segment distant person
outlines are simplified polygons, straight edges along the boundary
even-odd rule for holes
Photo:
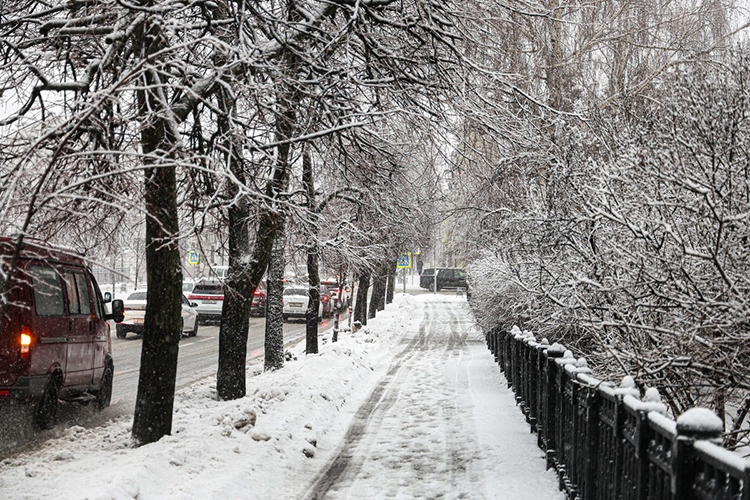
[[[423,266],[423,262],[424,261],[420,260],[417,262],[417,266],[418,274],[422,275]]]

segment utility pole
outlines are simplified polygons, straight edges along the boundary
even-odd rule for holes
[[[435,241],[435,245],[433,248],[433,256],[435,264],[434,266],[433,275],[433,293],[437,295],[437,276],[438,272],[437,259],[437,245]]]

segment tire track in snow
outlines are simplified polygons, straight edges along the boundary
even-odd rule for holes
[[[430,304],[425,311],[425,317],[420,325],[418,333],[400,353],[396,355],[387,373],[365,402],[359,408],[335,456],[317,477],[314,482],[312,487],[305,496],[306,499],[315,500],[323,498],[329,490],[347,477],[356,477],[362,466],[362,459],[366,458],[359,448],[360,442],[368,429],[375,423],[379,424],[389,408],[397,401],[401,385],[411,369],[406,363],[415,353],[426,348],[430,330],[427,326],[432,326],[434,305]]]
[[[458,478],[470,474],[469,467],[472,459],[479,454],[479,447],[461,437],[466,435],[467,431],[464,427],[466,419],[462,417],[458,394],[454,394],[443,407],[444,419],[448,422],[454,422],[456,427],[464,432],[458,432],[456,428],[445,427],[445,441],[449,459],[451,482],[456,485]],[[465,313],[457,315],[453,309],[448,309],[449,323],[449,336],[445,351],[447,355],[446,363],[450,360],[456,367],[456,384],[461,383],[460,377],[462,368],[465,374],[464,356],[469,352],[467,343],[468,333],[468,319]],[[468,430],[474,435],[473,429]]]

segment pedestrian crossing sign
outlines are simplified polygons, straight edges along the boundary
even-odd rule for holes
[[[411,254],[409,253],[405,253],[407,254],[403,254],[399,255],[397,262],[397,268],[400,269],[411,268]]]
[[[189,265],[198,265],[199,263],[199,252],[195,250],[192,250],[187,253],[187,261]]]

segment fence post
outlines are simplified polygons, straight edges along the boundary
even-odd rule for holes
[[[584,481],[584,486],[581,490],[581,495],[584,500],[595,500],[595,493],[596,489],[594,485],[597,477],[597,463],[600,458],[599,453],[599,409],[600,397],[598,388],[587,385],[585,389],[585,396],[586,422],[587,428],[586,432],[585,465],[585,469],[583,473]]]
[[[536,405],[537,409],[536,414],[535,430],[537,433],[537,444],[540,449],[545,450],[544,441],[544,435],[545,431],[544,422],[546,407],[546,380],[545,378],[546,374],[545,365],[548,358],[547,352],[550,346],[548,340],[544,338],[538,348],[537,366],[536,368],[537,372]]]
[[[493,352],[495,357],[495,361],[499,364],[501,370],[505,370],[502,354],[502,340],[504,337],[505,333],[500,327],[496,327],[494,334],[493,343]]]
[[[615,445],[616,449],[615,453],[614,470],[614,489],[616,493],[616,498],[621,498],[623,494],[622,478],[624,465],[624,440],[623,436],[624,430],[624,404],[623,400],[625,396],[630,395],[637,399],[640,399],[640,392],[632,376],[624,376],[619,386],[615,391],[616,396],[615,403],[615,425],[614,429]]]
[[[671,490],[677,500],[692,500],[696,498],[693,492],[695,476],[695,456],[693,450],[694,442],[699,439],[720,441],[724,429],[722,420],[710,410],[703,408],[692,408],[681,415],[676,422],[677,437],[674,442],[672,465],[673,469]]]
[[[544,385],[544,392],[543,396],[545,404],[543,415],[543,423],[542,427],[544,431],[543,448],[546,454],[546,463],[547,469],[554,467],[554,463],[556,458],[556,449],[558,445],[556,434],[556,403],[557,395],[555,389],[557,378],[557,372],[558,368],[556,359],[563,357],[565,350],[562,345],[555,343],[546,350],[546,366],[543,383]]]
[[[649,471],[648,446],[651,439],[651,428],[648,422],[648,413],[654,411],[666,416],[667,410],[661,399],[658,389],[653,387],[646,390],[638,409],[638,419],[636,423],[636,434],[637,438],[636,455],[638,459],[638,478],[636,488],[636,496],[637,500],[648,500],[648,477]]]

